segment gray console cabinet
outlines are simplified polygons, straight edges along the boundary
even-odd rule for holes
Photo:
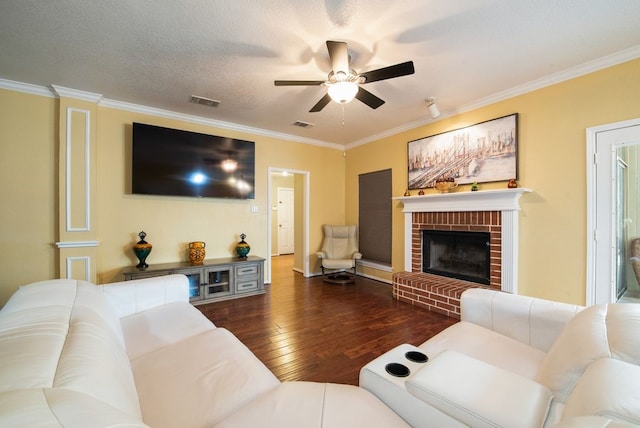
[[[250,256],[246,259],[233,258],[207,259],[200,265],[193,265],[188,262],[165,263],[152,265],[143,270],[132,267],[124,268],[123,273],[125,280],[146,278],[174,274],[185,274],[189,280],[190,301],[194,305],[229,299],[237,298],[264,293],[264,259],[256,256]]]

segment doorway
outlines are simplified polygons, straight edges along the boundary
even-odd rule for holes
[[[640,289],[639,279],[631,275],[630,262],[627,251],[631,241],[640,236],[640,203],[639,199],[640,185],[640,119],[627,121],[595,127],[587,129],[587,237],[587,268],[586,305],[615,302],[619,300],[629,301],[627,297]]]
[[[293,170],[275,167],[268,167],[268,206],[270,211],[267,217],[267,246],[272,255],[285,254],[293,254],[293,270],[302,273],[304,277],[310,276],[309,269],[309,187],[310,175],[308,171]],[[271,283],[272,275],[272,269],[271,256],[265,261],[265,283]],[[289,206],[280,212],[280,205]],[[291,224],[286,225],[279,220],[286,220]],[[280,244],[285,241],[285,248]],[[288,201],[282,198],[291,198]],[[284,224],[284,228],[278,227]]]

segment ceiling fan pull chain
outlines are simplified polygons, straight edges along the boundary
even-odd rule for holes
[[[345,126],[345,114],[344,103],[341,103],[342,115],[342,126]]]

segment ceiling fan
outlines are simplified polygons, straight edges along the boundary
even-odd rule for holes
[[[326,43],[328,49],[332,70],[328,75],[328,80],[278,80],[274,81],[275,86],[309,86],[324,85],[328,87],[327,93],[311,108],[310,112],[320,112],[331,100],[342,104],[347,103],[356,98],[373,109],[380,107],[385,101],[360,86],[364,84],[412,74],[415,72],[413,62],[409,61],[359,74],[350,68],[350,60],[346,42],[328,41]]]

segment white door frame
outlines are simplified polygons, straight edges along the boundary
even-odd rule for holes
[[[268,176],[267,201],[267,205],[269,208],[269,214],[267,217],[267,247],[271,253],[272,241],[272,215],[271,211],[272,203],[272,181],[271,177],[273,173],[278,173],[287,172],[293,174],[304,175],[304,199],[303,203],[304,207],[303,220],[302,242],[303,272],[304,277],[309,277],[309,241],[310,187],[310,171],[294,170],[269,166],[267,172]],[[271,256],[265,262],[265,283],[271,283]],[[296,247],[296,252],[299,250]]]
[[[615,302],[615,243],[613,242],[616,210],[615,201],[613,197],[615,189],[615,170],[614,166],[617,159],[616,149],[624,144],[611,143],[605,152],[597,155],[598,134],[631,127],[640,126],[640,119],[635,119],[587,128],[586,135],[587,206],[586,291],[586,305],[588,306],[598,303],[610,303]],[[603,227],[596,231],[597,208],[599,204],[608,204],[610,217]],[[610,257],[607,258],[608,262],[596,258],[600,244],[609,247]],[[606,188],[610,192],[606,195],[598,194],[599,182],[601,188]],[[600,166],[600,178],[596,174],[596,160]],[[603,278],[604,274],[610,280],[598,282],[598,277]],[[601,275],[597,275],[596,267],[604,270]]]

